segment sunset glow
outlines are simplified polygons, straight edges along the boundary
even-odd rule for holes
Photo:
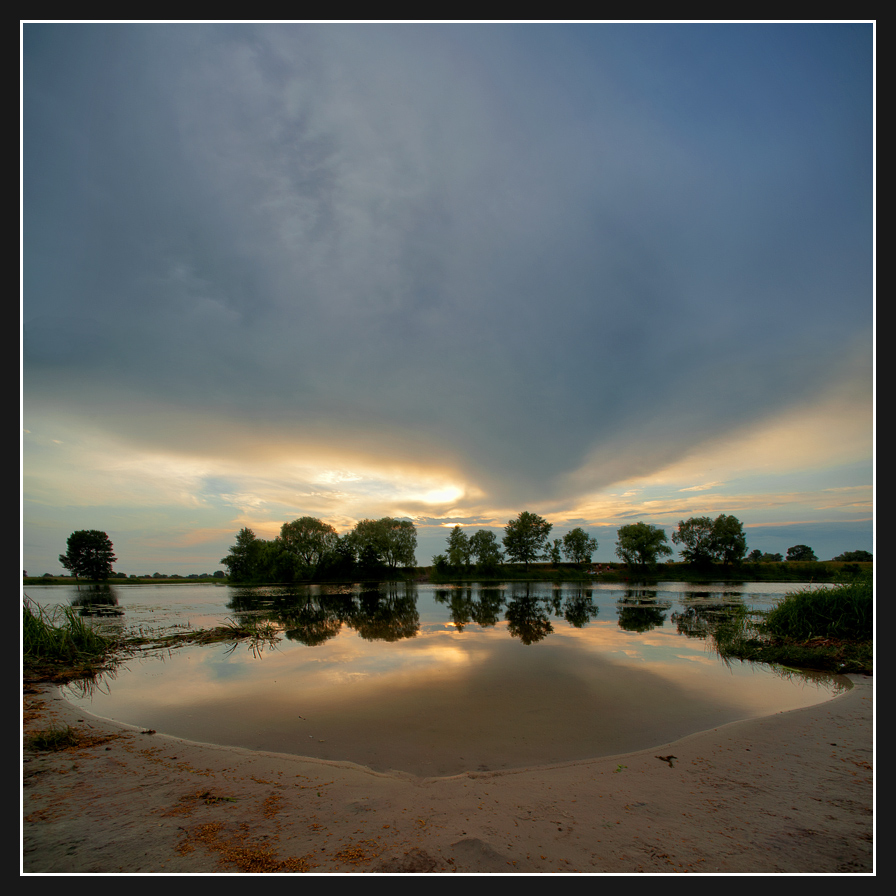
[[[428,566],[454,525],[497,531],[524,509],[553,522],[552,538],[582,526],[600,541],[595,560],[613,560],[616,527],[639,520],[671,529],[684,516],[734,514],[744,522],[751,550],[810,544],[822,560],[846,550],[874,550],[874,26],[869,24],[547,24],[541,25],[23,24],[22,323],[22,562],[30,574],[56,573],[69,533],[93,528],[108,532],[124,573],[212,573],[243,526],[271,539],[286,521],[312,515],[347,533],[359,520],[392,516],[413,519],[418,531],[417,563]]]

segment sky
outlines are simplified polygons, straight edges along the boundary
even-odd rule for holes
[[[598,561],[612,561],[618,526],[642,520],[672,532],[682,518],[733,513],[744,523],[749,549],[778,552],[807,543],[821,559],[874,545],[875,31],[872,23],[368,23],[31,23],[22,24],[21,551],[28,574],[58,573],[68,534],[81,528],[106,531],[125,574],[213,572],[243,526],[272,539],[286,521],[312,515],[346,533],[362,518],[410,517],[418,528],[417,563],[428,565],[454,525],[497,532],[525,509],[553,522],[552,538],[580,526],[599,540]]]

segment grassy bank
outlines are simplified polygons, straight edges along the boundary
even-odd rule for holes
[[[142,647],[170,649],[187,644],[233,643],[246,642],[257,651],[273,646],[279,639],[279,632],[273,624],[261,619],[233,620],[211,629],[199,629],[153,637],[137,637],[112,638],[99,633],[79,615],[76,607],[57,608],[51,615],[26,597],[23,603],[22,653],[24,678],[63,681],[93,677],[114,664],[117,658]]]
[[[873,674],[873,584],[871,576],[865,575],[851,582],[831,586],[806,588],[788,594],[775,608],[756,619],[744,613],[721,628],[716,635],[719,652],[726,657],[835,672]]]

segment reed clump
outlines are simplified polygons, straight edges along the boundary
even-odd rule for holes
[[[808,641],[814,639],[830,639],[856,641],[870,640],[873,635],[873,589],[871,579],[868,577],[851,582],[828,587],[802,589],[787,595],[765,618],[763,627],[767,633],[774,637],[793,641]]]
[[[33,749],[41,751],[57,751],[79,745],[81,738],[78,731],[68,725],[60,727],[53,727],[34,732],[27,737],[27,745]]]
[[[98,662],[107,656],[114,647],[114,640],[99,633],[80,617],[75,608],[67,607],[50,615],[26,597],[23,603],[23,659],[26,664],[33,665],[59,664],[73,666]]]
[[[873,584],[871,576],[867,574],[839,585],[805,588],[786,595],[775,608],[759,617],[745,611],[730,620],[715,633],[716,646],[722,657],[844,673],[873,674]]]

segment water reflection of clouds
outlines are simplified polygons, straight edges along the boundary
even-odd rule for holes
[[[694,663],[710,667],[715,667],[718,663],[718,659],[705,652],[700,654],[695,653],[681,654],[676,654],[675,658],[680,661]]]
[[[669,613],[651,629],[622,628],[617,589],[589,589],[599,613],[578,628],[550,608],[577,589],[532,587],[553,627],[545,639],[527,645],[515,637],[502,611],[495,626],[454,625],[449,606],[434,599],[432,587],[416,588],[420,625],[414,637],[391,641],[367,639],[346,624],[333,638],[313,646],[284,636],[276,646],[257,655],[246,644],[185,647],[155,658],[132,659],[104,693],[73,699],[99,714],[195,739],[304,754],[308,725],[329,744],[373,740],[385,744],[411,718],[436,738],[432,752],[458,750],[442,727],[460,713],[478,732],[496,736],[538,713],[546,726],[543,736],[577,745],[574,749],[621,752],[643,742],[656,743],[722,722],[791,709],[827,698],[832,685],[798,686],[784,674],[735,662],[726,667],[712,652],[710,640],[682,635]],[[535,735],[527,726],[515,733],[521,742]],[[473,588],[470,597],[479,598],[482,590]],[[333,754],[321,758],[356,758]],[[688,597],[679,592],[678,606]],[[671,588],[659,592],[672,598]]]
[[[350,671],[346,669],[327,669],[326,675],[330,683],[335,684],[344,684],[342,683],[355,684],[364,681],[369,678],[369,673],[364,671]]]

